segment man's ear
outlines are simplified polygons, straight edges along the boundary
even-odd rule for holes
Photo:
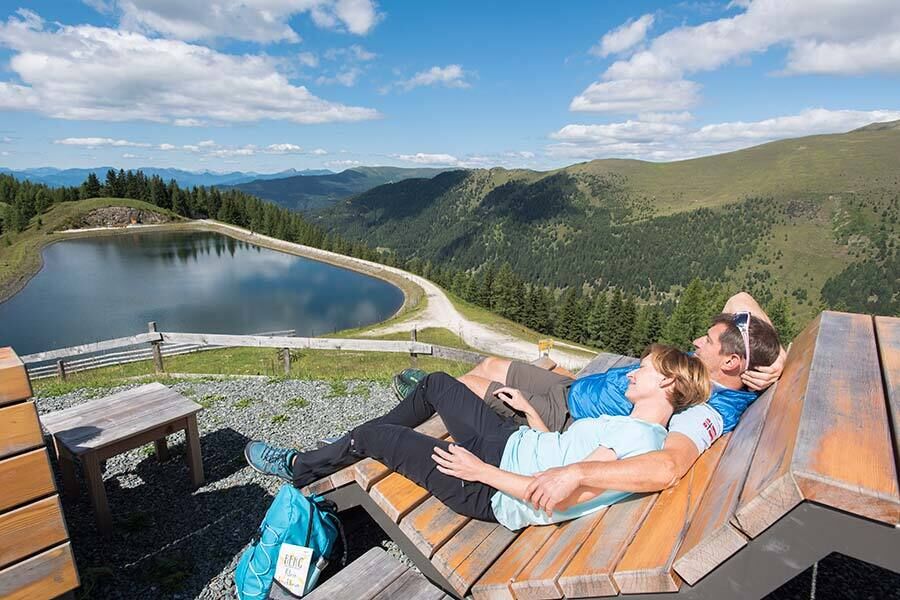
[[[739,374],[741,371],[741,357],[736,354],[731,354],[722,362],[721,371],[728,374]]]

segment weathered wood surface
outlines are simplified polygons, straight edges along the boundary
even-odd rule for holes
[[[388,555],[383,549],[377,547],[371,549],[343,569],[339,573],[317,587],[305,597],[309,600],[357,599],[362,600],[371,599],[385,589],[409,569]]]
[[[446,577],[457,593],[463,596],[474,581],[494,561],[516,535],[498,524],[475,520],[471,520],[436,552],[432,558],[432,563],[442,575]],[[477,573],[470,582],[465,579],[481,567],[481,572]],[[478,552],[483,545],[483,550]]]
[[[790,465],[796,442],[796,438],[804,403],[822,318],[821,314],[794,339],[777,388],[771,400],[766,421],[732,522],[751,538],[756,536],[801,502],[803,498],[790,472]]]
[[[605,515],[606,509],[602,509],[596,513],[571,521],[560,524],[547,542],[543,544],[526,566],[516,577],[511,587],[516,597],[521,600],[537,600],[545,598],[560,598],[563,594],[557,583],[558,578]]]
[[[23,402],[0,408],[0,458],[16,453],[42,446],[43,442],[43,437],[38,420],[37,413],[33,402]]]
[[[894,437],[895,463],[900,469],[900,318],[888,317],[875,317],[875,323],[879,354],[887,399],[887,405],[892,424],[892,429]]]
[[[163,342],[170,343],[184,343],[236,347],[260,347],[327,350],[343,350],[385,352],[432,354],[432,345],[420,342],[396,340],[383,340],[270,336],[161,332]]]
[[[369,491],[373,485],[390,474],[390,470],[384,464],[367,457],[354,465],[354,472],[355,480],[363,490]],[[434,415],[424,423],[415,428],[415,430],[426,435],[437,438],[444,438],[447,434],[446,427],[438,415]]]
[[[397,522],[425,500],[429,496],[429,492],[405,477],[397,473],[391,473],[375,484],[370,490],[370,496],[392,521]]]
[[[516,538],[518,533],[509,530],[499,524],[486,538],[477,545],[448,576],[448,580],[456,592],[461,595],[465,595],[478,579],[503,553]]]
[[[486,358],[486,355],[476,352],[436,345],[432,345],[432,357],[461,362],[475,364]]]
[[[639,528],[657,499],[657,494],[647,494],[633,497],[610,507],[602,519],[563,571],[558,580],[559,587],[567,597],[587,597],[613,595],[618,594],[618,588],[613,579],[613,572]]]
[[[79,583],[70,544],[64,543],[0,571],[0,597],[4,600],[33,600],[54,598],[78,587]]]
[[[558,529],[558,525],[545,525],[526,527],[511,545],[506,550],[488,569],[472,588],[472,595],[477,600],[513,600],[515,597],[510,586],[517,578],[522,571],[542,548]]]
[[[757,490],[758,482],[770,479],[759,475],[765,465],[758,452],[745,487],[747,502],[742,501],[736,515],[740,527],[751,536],[757,535],[795,503],[797,496],[871,519],[896,524],[900,515],[900,505],[893,445],[872,322],[869,316],[826,311],[819,316],[814,352],[809,357],[809,368],[805,383],[792,398],[795,407],[783,414],[785,419],[769,419],[763,434],[765,438],[770,425],[784,427],[783,436],[774,440],[787,450],[775,469],[789,494],[771,493],[772,487]],[[781,384],[775,395],[776,401],[785,387]],[[786,481],[789,477],[795,485],[793,491]],[[755,504],[752,495],[758,491]]]
[[[679,549],[675,562],[675,571],[686,581],[692,585],[748,543],[746,536],[730,523],[739,500],[741,491],[753,458],[766,417],[769,405],[776,388],[772,387],[754,401],[742,416],[738,425],[733,432],[700,503],[684,541]]]
[[[41,448],[0,461],[0,511],[20,505],[36,498],[54,493],[56,489],[46,449]]]
[[[57,441],[67,446],[74,454],[79,455],[124,440],[155,428],[163,424],[185,418],[203,409],[200,405],[159,383],[152,383],[40,417],[41,422]]]
[[[727,434],[718,440],[699,458],[688,472],[676,485],[661,492],[657,500],[616,568],[613,576],[617,585],[622,593],[656,593],[678,591],[682,581],[673,568],[675,557],[725,448],[731,434]]]
[[[374,596],[371,600],[442,600],[446,597],[443,591],[429,582],[424,576],[412,569],[408,569],[386,588]]]
[[[29,379],[22,360],[16,354],[11,347],[0,347],[0,406],[27,399],[33,395]]]
[[[21,356],[22,362],[27,364],[97,352],[136,345],[154,341],[162,341],[161,333],[142,333],[137,335],[111,339],[98,342],[74,346]]]
[[[437,499],[433,497],[429,497],[400,522],[400,528],[409,539],[426,557],[431,558],[436,551],[449,539],[461,529],[470,519],[454,512]]]
[[[0,515],[0,569],[18,560],[65,541],[68,536],[58,496],[55,495]]]

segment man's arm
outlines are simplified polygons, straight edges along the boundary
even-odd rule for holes
[[[662,450],[610,462],[595,462],[587,461],[545,471],[534,475],[526,490],[526,501],[549,513],[589,500],[607,489],[631,492],[650,492],[662,490],[675,484],[689,470],[700,454],[694,442],[683,434],[672,432],[668,436]]]
[[[771,325],[771,321],[769,317],[755,299],[748,292],[740,292],[730,297],[723,308],[723,312],[728,313],[734,313],[744,311],[749,311],[753,316],[762,320]]]
[[[753,370],[742,373],[741,378],[745,386],[754,391],[761,391],[772,385],[781,376],[787,354],[783,346],[776,361],[771,366],[758,366]],[[722,312],[731,313],[743,311],[748,311],[754,316],[772,325],[770,318],[754,298],[748,292],[739,292],[728,299]]]

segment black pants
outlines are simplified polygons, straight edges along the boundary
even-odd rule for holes
[[[466,448],[488,464],[499,466],[503,450],[509,437],[518,427],[513,421],[499,416],[463,384],[445,373],[433,373],[424,378],[411,393],[387,414],[361,425],[332,444],[317,450],[300,453],[294,465],[295,485],[301,486],[334,472],[364,457],[374,458],[423,487],[457,513],[477,519],[495,521],[489,500],[497,490],[484,484],[464,481],[441,473],[431,457],[435,445],[447,450],[449,442],[435,439],[412,430],[436,413],[440,415],[455,443]]]

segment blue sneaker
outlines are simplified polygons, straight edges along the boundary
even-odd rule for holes
[[[288,482],[293,482],[293,459],[298,454],[296,450],[271,446],[261,441],[250,441],[245,447],[244,456],[250,466],[255,470],[263,474],[276,476]]]

